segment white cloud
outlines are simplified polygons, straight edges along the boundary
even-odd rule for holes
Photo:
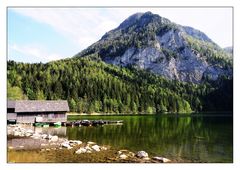
[[[16,44],[11,45],[10,43],[8,50],[8,53],[18,53],[22,55],[27,56],[30,58],[38,58],[38,60],[43,62],[48,61],[56,60],[61,59],[60,55],[58,54],[52,53],[48,53],[46,50],[42,49],[41,48],[38,44],[38,46],[30,45],[26,45],[20,46]],[[30,60],[29,62],[31,62]]]
[[[56,31],[68,38],[74,41],[81,47],[79,48],[85,48],[93,43],[99,39],[106,32],[112,29],[118,25],[118,22],[110,19],[111,16],[102,16],[98,10],[90,9],[78,9],[72,8],[74,9],[56,8],[14,8],[13,10],[18,13],[22,15],[30,17],[35,20],[42,23],[46,24],[52,27]]]
[[[48,25],[58,32],[76,43],[79,47],[79,51],[85,48],[98,40],[108,31],[115,28],[125,19],[130,15],[137,12],[142,12],[151,11],[169,19],[177,23],[194,27],[206,33],[211,38],[224,47],[225,44],[231,44],[232,31],[231,22],[228,21],[231,20],[231,8],[226,9],[222,8],[11,8],[16,12],[23,15],[30,17],[37,21]],[[226,15],[228,17],[221,17]],[[221,20],[217,19],[221,18]]]

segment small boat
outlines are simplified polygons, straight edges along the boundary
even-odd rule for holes
[[[61,126],[61,122],[55,122],[54,125],[54,127],[60,127]]]
[[[86,126],[90,126],[91,124],[92,123],[88,120],[82,120],[81,123],[81,125]]]
[[[37,127],[42,127],[43,125],[43,123],[40,123],[38,122],[33,125]]]
[[[49,127],[49,124],[43,124],[42,127]]]

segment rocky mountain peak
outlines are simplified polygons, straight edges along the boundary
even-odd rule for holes
[[[181,29],[182,27],[182,31],[186,32],[188,35],[193,36],[193,37],[202,41],[210,42],[215,44],[208,36],[199,30],[193,28],[188,26],[182,26]]]
[[[191,27],[189,27],[178,25],[165,18],[159,16],[150,12],[133,14],[120,24],[117,28],[106,33],[100,40],[78,54],[75,56],[79,57],[92,56],[99,58],[107,63],[125,67],[130,65],[140,69],[144,69],[159,75],[163,76],[168,79],[188,82],[201,83],[205,78],[215,80],[221,76],[232,76],[232,58],[206,35],[202,32]]]

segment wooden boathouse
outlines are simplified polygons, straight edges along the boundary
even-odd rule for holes
[[[7,103],[7,121],[9,122],[24,123],[32,123],[41,122],[48,123],[61,122],[65,122],[67,121],[67,117],[66,112],[70,111],[69,110],[68,102],[65,100],[15,100],[17,101],[8,100]]]

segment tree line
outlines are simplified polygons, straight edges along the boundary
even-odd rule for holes
[[[160,113],[185,113],[207,111],[232,111],[232,81],[226,78],[222,78],[217,82],[205,82],[201,84],[186,83],[173,80],[168,80],[162,77],[149,72],[131,67],[126,68],[110,65],[100,61],[93,60],[89,57],[68,59],[51,62],[45,64],[41,63],[30,64],[26,63],[18,63],[14,61],[8,61],[7,66],[7,79],[8,87],[7,94],[9,99],[49,100],[57,100],[59,99],[68,100],[71,112],[91,113],[95,112],[99,113],[134,114],[143,113],[147,114]]]

